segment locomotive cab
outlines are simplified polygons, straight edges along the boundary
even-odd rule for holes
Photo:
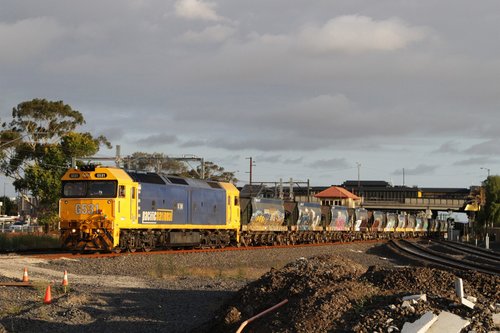
[[[100,168],[99,166],[87,165],[79,169],[69,169],[62,179],[62,187],[61,198],[59,203],[60,231],[63,242],[63,248],[71,249],[75,251],[98,250],[104,250],[109,251],[117,245],[119,233],[119,221],[129,220],[137,224],[137,192],[138,184],[133,182],[124,171],[118,168]]]

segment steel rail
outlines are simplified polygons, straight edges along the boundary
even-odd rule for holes
[[[485,257],[490,258],[493,260],[500,261],[500,253],[495,251],[478,247],[466,243],[462,243],[453,241],[437,241],[440,243],[448,245],[448,246],[463,249],[463,251],[470,251],[478,254]]]
[[[489,271],[494,272],[500,275],[500,266],[487,264],[465,259],[458,259],[451,255],[446,254],[438,251],[433,250],[429,248],[416,243],[405,240],[402,240],[404,243],[417,248],[424,252],[425,252],[440,258],[457,262],[479,269],[483,269]]]
[[[451,255],[436,251],[429,248],[416,243],[405,240],[401,240],[405,243],[418,248],[423,251],[446,260],[450,260],[465,264],[466,265],[474,267],[478,269],[482,269],[496,273],[500,275],[500,266],[497,266],[496,263],[492,265],[485,263],[481,263],[476,261],[464,259],[458,259]]]
[[[400,251],[411,255],[422,261],[430,262],[446,268],[452,268],[466,271],[471,270],[493,275],[500,275],[500,271],[499,270],[475,263],[466,263],[462,260],[458,260],[454,258],[438,253],[435,251],[423,248],[413,243],[404,241],[397,241],[391,240],[390,243]]]
[[[436,241],[435,243],[446,247],[455,250],[471,255],[473,255],[484,260],[490,261],[491,262],[495,264],[499,264],[500,266],[500,254],[495,255],[494,252],[487,253],[482,251],[477,251],[476,249],[466,246],[464,247],[460,245],[460,243],[451,242],[447,241]]]

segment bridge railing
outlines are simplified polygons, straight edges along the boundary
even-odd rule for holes
[[[413,209],[433,209],[446,210],[450,209],[457,210],[464,207],[465,201],[458,199],[450,199],[428,198],[406,198],[403,200],[374,200],[372,199],[363,201],[363,206],[369,207],[382,208],[395,208],[404,210],[406,206],[407,207]]]
[[[456,199],[451,199],[429,198],[406,198],[405,200],[405,204],[412,205],[422,206],[425,207],[430,206],[428,207],[437,206],[442,207],[459,208],[463,206],[464,206],[465,201],[464,200]]]

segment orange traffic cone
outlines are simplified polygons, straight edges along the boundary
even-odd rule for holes
[[[25,266],[24,271],[22,282],[29,282],[28,272],[26,267]]]
[[[43,303],[46,304],[51,304],[51,289],[50,284],[49,284],[46,289],[45,297]]]
[[[65,294],[67,291],[68,281],[67,272],[65,269],[64,274],[62,284],[64,291]]]
[[[62,286],[68,286],[68,279],[67,272],[65,269],[62,283]]]

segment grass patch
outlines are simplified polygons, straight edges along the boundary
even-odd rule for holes
[[[230,268],[210,267],[201,267],[181,266],[177,265],[173,258],[161,258],[159,257],[154,259],[153,267],[150,270],[149,275],[156,278],[188,277],[186,276],[196,277],[217,278],[243,280],[256,279],[269,271],[269,268],[259,267],[250,267],[242,265]]]
[[[1,317],[10,316],[15,316],[19,314],[23,311],[23,307],[19,305],[12,305],[14,306],[10,306],[3,309],[0,309],[0,319]]]
[[[58,237],[51,235],[39,234],[8,234],[4,233],[0,235],[0,251],[20,251],[25,250],[48,249],[54,249],[62,247]]]
[[[241,280],[256,279],[264,274],[269,271],[269,269],[250,267],[242,266],[226,269],[206,267],[192,267],[187,269],[187,275],[192,276],[204,277],[213,278],[220,278]]]
[[[272,269],[279,269],[285,266],[288,262],[280,260],[272,259],[262,262],[251,264],[246,263],[227,266],[220,262],[216,262],[211,266],[192,266],[186,265],[182,266],[178,264],[173,257],[163,257],[159,256],[154,259],[153,264],[149,271],[149,275],[156,278],[194,277],[217,278],[224,279],[247,280],[254,280],[259,278],[264,274],[268,272]]]
[[[177,266],[172,257],[163,258],[155,257],[152,268],[150,271],[150,275],[154,277],[161,278],[172,276],[184,276],[186,272],[184,267]]]

